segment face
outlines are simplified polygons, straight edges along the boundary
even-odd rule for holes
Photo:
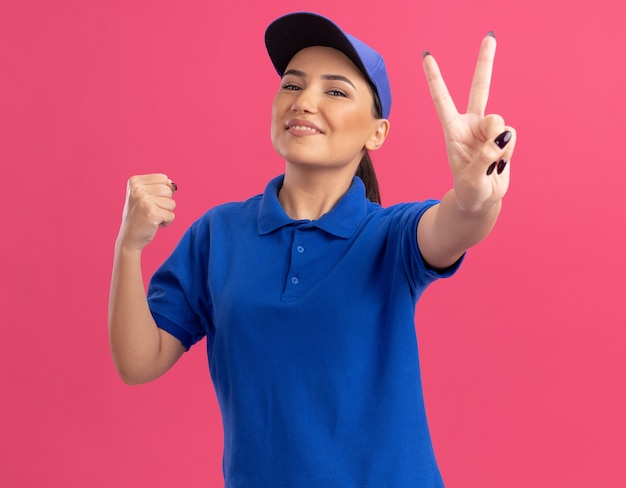
[[[383,142],[387,132],[387,121],[375,118],[373,111],[373,96],[370,86],[358,68],[342,53],[332,48],[316,46],[301,50],[292,58],[281,81],[280,88],[274,99],[272,114],[272,142],[275,149],[289,164],[326,167],[357,167],[365,150],[377,149]]]

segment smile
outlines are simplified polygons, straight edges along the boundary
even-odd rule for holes
[[[312,127],[297,125],[293,125],[288,127],[288,130],[297,131],[303,131],[313,133],[321,134],[321,131],[316,129]]]
[[[285,127],[287,131],[291,134],[295,136],[317,135],[325,133],[318,126],[310,121],[301,119],[291,119],[285,123]]]

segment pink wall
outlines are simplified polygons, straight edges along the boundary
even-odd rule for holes
[[[4,0],[0,3],[0,216],[0,300],[2,340],[0,344],[0,485],[10,487],[221,487],[221,426],[202,346],[196,346],[168,375],[149,385],[129,388],[117,377],[107,346],[106,311],[112,252],[123,203],[126,178],[133,173],[168,172],[179,185],[177,222],[161,233],[144,255],[147,277],[166,256],[187,226],[209,206],[258,193],[283,166],[269,144],[269,109],[278,82],[264,51],[262,33],[270,19],[295,8],[316,8],[385,53],[394,91],[392,131],[385,148],[375,156],[386,203],[441,196],[450,184],[441,133],[421,70],[421,50],[428,49],[436,56],[460,108],[464,106],[481,36],[493,28],[499,44],[489,110],[501,113],[519,132],[511,187],[500,222],[491,236],[471,253],[456,278],[435,284],[419,303],[417,317],[428,411],[440,466],[448,487],[626,487],[626,329],[625,325],[626,227],[624,136],[626,61],[623,25],[626,12],[622,0],[555,2],[352,0],[341,2],[239,2],[111,0],[107,2]]]

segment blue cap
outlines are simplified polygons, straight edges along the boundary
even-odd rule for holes
[[[318,14],[302,12],[285,15],[275,20],[268,27],[265,33],[265,42],[268,53],[276,70],[282,76],[289,62],[296,53],[305,48],[315,46],[321,46],[330,47],[338,50],[344,54],[361,70],[373,87],[380,102],[383,118],[388,118],[391,106],[391,93],[389,81],[384,61],[381,55],[373,49],[355,37],[342,31],[342,29],[332,21]]]

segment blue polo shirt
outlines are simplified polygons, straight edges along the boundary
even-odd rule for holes
[[[210,372],[220,406],[224,429],[224,475],[226,488],[290,488],[443,487],[443,483],[434,456],[425,413],[414,324],[415,305],[422,292],[434,279],[452,275],[460,263],[442,273],[429,268],[421,257],[416,240],[416,227],[423,212],[437,201],[394,205],[386,209],[367,200],[363,183],[358,177],[332,210],[315,221],[294,221],[285,214],[276,196],[284,177],[271,180],[264,193],[243,202],[224,204],[209,211],[189,228],[172,254],[152,278],[148,292],[149,305],[159,327],[176,336],[187,349],[205,336]]]

